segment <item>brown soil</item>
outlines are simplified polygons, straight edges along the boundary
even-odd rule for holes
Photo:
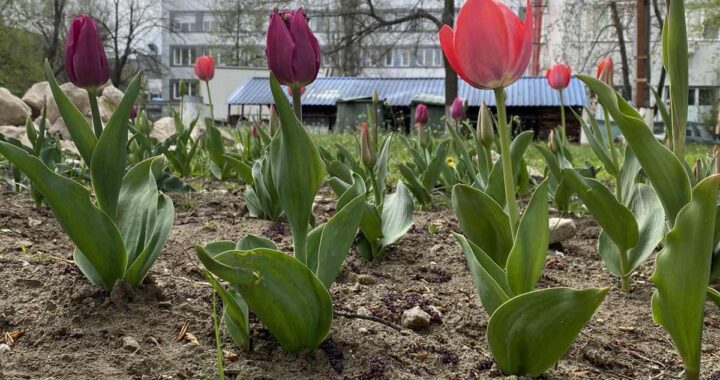
[[[119,285],[110,295],[90,284],[70,261],[72,247],[49,211],[35,209],[26,194],[16,194],[0,189],[0,334],[21,330],[9,352],[0,353],[0,379],[122,379],[217,378],[211,312],[211,288],[206,284],[192,247],[197,243],[221,239],[237,240],[248,232],[268,236],[287,249],[290,243],[289,229],[282,224],[248,218],[240,195],[219,191],[174,197],[177,210],[176,225],[165,249],[142,289],[136,290]],[[251,328],[253,346],[250,353],[236,349],[226,334],[222,333],[227,378],[258,379],[474,379],[500,377],[484,339],[488,316],[481,308],[461,252],[450,233],[459,229],[449,209],[416,213],[415,224],[407,236],[390,249],[383,264],[368,264],[352,252],[331,292],[337,313],[328,340],[316,351],[292,355],[284,353],[266,329],[255,321]],[[681,372],[681,361],[666,333],[652,321],[649,306],[653,289],[648,280],[653,268],[649,262],[634,276],[634,291],[626,296],[619,291],[616,280],[602,269],[595,245],[599,229],[591,219],[578,218],[579,234],[571,241],[551,249],[540,286],[612,287],[609,296],[562,361],[544,376],[548,379],[586,378],[591,379],[674,378]],[[714,379],[720,378],[720,311],[708,304],[703,347],[703,376]],[[418,306],[434,316],[430,327],[420,332],[394,329],[404,310]],[[333,200],[322,198],[315,213],[322,219],[332,212]],[[198,344],[176,339],[184,323]],[[441,227],[435,236],[428,234],[429,222]],[[129,336],[139,343],[136,349],[123,345]],[[368,312],[385,323],[356,317]]]

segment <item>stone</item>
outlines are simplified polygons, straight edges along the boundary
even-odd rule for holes
[[[122,348],[127,351],[132,352],[139,350],[140,346],[136,339],[130,336],[126,336],[122,338]]]
[[[163,142],[172,136],[176,133],[174,118],[169,116],[159,119],[153,123],[152,130],[150,134],[151,137],[156,139],[160,142]]]
[[[528,173],[531,178],[536,180],[537,181],[542,181],[544,178],[544,174],[538,170],[534,168],[528,166]]]
[[[27,136],[25,127],[15,126],[0,126],[0,134],[8,138],[19,140],[24,146],[28,147],[32,147],[31,143]]]
[[[90,106],[87,91],[74,85],[73,83],[69,82],[60,85],[60,89],[78,109],[82,114],[89,117],[91,114]],[[61,119],[57,105],[53,97],[49,97],[47,107],[47,118],[52,125],[59,119]]]
[[[22,97],[22,101],[26,103],[31,109],[33,116],[40,115],[43,108],[47,99],[48,103],[52,97],[52,93],[48,81],[43,81],[34,84],[30,87]]]
[[[357,280],[360,284],[365,285],[373,285],[377,283],[377,279],[370,275],[365,274],[361,274],[357,276]]]
[[[416,306],[411,309],[405,310],[402,315],[401,322],[402,326],[414,330],[419,330],[424,328],[430,325],[431,320],[431,316],[426,312],[422,310],[419,306]]]
[[[112,115],[116,108],[116,105],[114,105],[108,100],[104,98],[98,98],[98,106],[101,119],[103,123],[107,123],[110,119]]]
[[[28,117],[31,116],[31,108],[19,98],[15,96],[6,88],[0,86],[0,125],[24,126]]]
[[[62,140],[71,140],[71,137],[68,131],[65,123],[62,117],[58,117],[47,129],[48,134],[58,136]]]
[[[372,312],[366,307],[365,306],[361,306],[358,308],[356,313],[361,316],[365,316],[368,317],[368,316],[372,316]]]
[[[574,237],[577,231],[577,227],[575,223],[572,219],[566,218],[549,218],[550,235],[549,244],[553,244],[562,243]]]
[[[103,89],[100,98],[108,103],[113,106],[113,108],[119,105],[124,95],[124,93],[111,84],[107,84]]]

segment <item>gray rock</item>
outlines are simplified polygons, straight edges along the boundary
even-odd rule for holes
[[[39,115],[44,107],[47,98],[48,103],[52,97],[52,95],[48,81],[43,81],[33,84],[26,92],[22,97],[22,101],[24,102],[31,108],[33,115]]]
[[[577,227],[575,223],[572,219],[564,218],[549,218],[550,235],[549,244],[553,244],[560,243],[564,242],[572,238],[576,235],[577,231]]]
[[[88,95],[87,91],[74,85],[73,83],[69,82],[60,85],[60,89],[78,109],[85,116],[90,117],[91,113]],[[53,97],[48,97],[47,102],[47,118],[52,125],[61,118],[57,105]]]
[[[430,325],[431,317],[428,313],[424,311],[418,306],[411,309],[405,310],[402,315],[401,322],[402,326],[414,330],[419,330],[424,328]]]
[[[132,352],[139,350],[140,346],[136,339],[130,336],[126,336],[122,338],[122,348],[127,351]]]
[[[164,117],[159,119],[153,123],[152,130],[150,136],[156,139],[160,142],[163,142],[176,133],[176,129],[174,119],[171,117]]]
[[[31,108],[20,99],[14,95],[7,89],[3,87],[0,87],[0,125],[24,126],[28,117],[31,116]]]
[[[0,126],[0,134],[8,138],[18,139],[24,146],[28,147],[32,147],[31,143],[27,136],[25,127],[17,126]]]
[[[102,91],[101,100],[104,100],[114,107],[117,107],[120,103],[124,95],[124,93],[111,84],[104,86]]]

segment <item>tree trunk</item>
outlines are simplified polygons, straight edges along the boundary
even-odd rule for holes
[[[630,81],[629,66],[623,27],[618,11],[616,1],[612,1],[610,4],[611,15],[614,27],[617,34],[620,51],[621,59],[622,78],[623,78],[622,94],[625,99],[631,99],[632,95],[632,89]]]
[[[458,76],[457,74],[449,63],[446,57],[443,54],[445,73],[445,101],[446,107],[448,110],[454,100],[458,95]],[[447,25],[454,26],[455,8],[455,0],[444,0],[444,8],[442,18],[442,23]]]

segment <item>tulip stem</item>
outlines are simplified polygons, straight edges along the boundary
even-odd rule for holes
[[[212,305],[213,311],[212,318],[213,322],[214,334],[216,346],[216,352],[218,371],[218,378],[222,380],[226,377],[224,376],[223,361],[223,355],[221,346],[220,335],[219,323],[218,318],[217,303],[216,298],[217,293],[213,288],[212,299]]]
[[[209,85],[209,81],[205,81],[207,92],[209,105],[210,113],[210,117],[214,126],[214,107],[211,95],[211,93]]]
[[[500,140],[501,156],[503,171],[505,194],[506,201],[513,239],[515,237],[519,223],[519,211],[515,196],[516,192],[515,189],[510,148],[510,132],[507,122],[505,103],[505,96],[503,88],[498,88],[494,90],[498,115],[498,132]]]
[[[289,88],[291,88],[293,104],[293,109],[298,120],[302,123],[302,109],[301,96],[302,96],[300,88],[296,86],[293,86]]]
[[[94,87],[92,87],[87,89],[92,116],[94,131],[97,138],[99,140],[102,133],[102,121],[100,115],[98,103],[97,98],[97,89]]]
[[[561,88],[559,91],[558,89],[559,95],[559,99],[561,114],[561,130],[562,128],[561,138],[563,147],[560,149],[566,149],[568,143],[566,131],[566,118],[564,102],[563,95],[563,91]]]
[[[608,111],[603,107],[604,115],[605,126],[608,143],[608,147],[610,151],[613,162],[615,166],[619,170],[620,166],[619,162],[613,141],[612,130],[610,123],[610,119]],[[622,202],[622,188],[621,177],[619,173],[615,177],[615,191],[616,199],[620,202]]]

